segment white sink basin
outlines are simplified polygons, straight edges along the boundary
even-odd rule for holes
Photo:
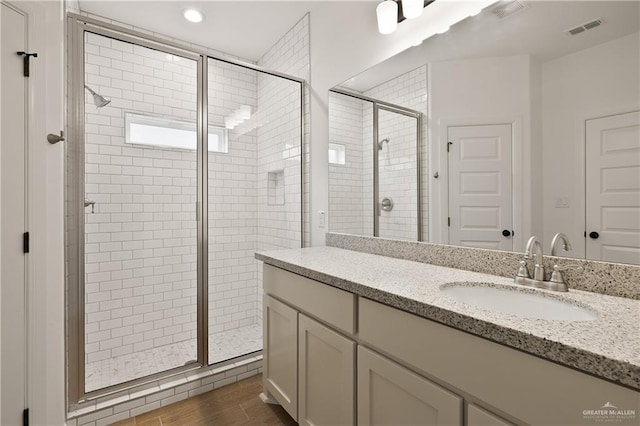
[[[483,285],[463,284],[449,284],[441,287],[441,292],[446,295],[464,303],[485,309],[530,318],[551,320],[582,321],[594,320],[599,317],[594,311],[557,299],[509,287],[499,287]]]

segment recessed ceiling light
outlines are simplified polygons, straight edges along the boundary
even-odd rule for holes
[[[204,17],[204,15],[199,11],[195,9],[185,9],[183,13],[184,17],[189,21],[194,23],[198,23],[203,21]]]

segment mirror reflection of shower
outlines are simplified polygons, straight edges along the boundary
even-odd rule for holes
[[[93,97],[94,103],[97,109],[101,108],[107,105],[111,102],[111,99],[110,99],[99,94],[93,90],[87,85],[85,83],[84,87],[90,92]]]

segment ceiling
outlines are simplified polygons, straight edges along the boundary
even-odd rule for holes
[[[194,1],[186,0],[164,1],[122,1],[80,0],[81,10],[145,29],[215,49],[251,61],[256,61],[308,12],[315,2],[297,1],[246,1],[242,0],[228,1]],[[202,23],[196,24],[186,21],[182,15],[183,9],[195,8],[204,13],[205,19]]]
[[[397,76],[427,63],[458,59],[529,54],[539,61],[543,62],[640,31],[640,2],[636,1],[522,1],[528,7],[506,18],[500,19],[491,12],[497,5],[488,7],[479,15],[465,19],[452,27],[447,33],[429,38],[417,47],[410,48],[344,82],[341,86],[358,91],[365,91]],[[590,21],[602,17],[603,25],[574,36],[566,35],[566,30]]]

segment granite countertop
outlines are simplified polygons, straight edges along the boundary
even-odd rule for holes
[[[423,317],[588,373],[640,391],[640,301],[576,290],[560,293],[537,289],[525,290],[550,298],[562,300],[595,311],[599,318],[589,321],[543,320],[482,309],[456,300],[442,293],[440,289],[450,283],[482,283],[508,289],[526,289],[508,278],[330,247],[316,247],[300,249],[278,250],[256,253],[256,258],[274,266]]]

